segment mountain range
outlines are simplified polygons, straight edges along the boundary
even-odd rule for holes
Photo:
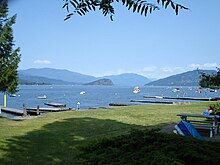
[[[81,74],[76,72],[72,72],[67,70],[61,69],[43,68],[30,68],[32,69],[23,70],[19,70],[18,73],[22,75],[32,76],[43,77],[51,79],[60,80],[71,83],[79,84],[91,82],[97,80],[97,78],[92,76]]]
[[[194,71],[183,72],[185,73],[178,74],[154,81],[153,81],[149,83],[145,84],[145,86],[199,86],[200,77],[201,73],[209,74],[210,75],[215,74],[218,72],[214,70],[192,70]]]
[[[150,86],[199,86],[200,74],[201,72],[212,75],[218,72],[214,70],[199,70],[201,71],[196,70],[185,72],[154,81],[151,80],[143,76],[137,74],[131,73],[127,73],[118,75],[114,75],[101,77],[96,77],[82,74],[75,72],[70,71],[61,69],[43,68],[36,69],[35,67],[31,69],[23,70],[18,70],[20,84],[43,84],[66,85],[107,85],[130,86],[145,86],[143,85]]]
[[[36,69],[38,68],[30,68],[32,69],[22,70],[18,70],[20,84],[47,84],[62,85],[60,84],[66,85],[70,84],[75,85],[87,85],[91,83],[91,84],[108,85],[112,84],[122,86],[142,86],[147,83],[151,81],[151,80],[143,76],[136,74],[132,73],[128,73],[117,75],[108,76],[102,77],[96,77],[82,74],[62,69],[42,68]],[[105,81],[100,81],[98,80],[103,80],[101,79],[105,79]],[[106,84],[106,82],[109,82],[109,84]],[[100,83],[104,83],[105,84],[100,84]]]
[[[105,76],[104,78],[112,80],[112,81],[115,85],[128,86],[143,86],[145,84],[150,82],[151,80],[143,76],[137,74],[131,73],[123,73],[125,74],[115,75],[109,76]]]

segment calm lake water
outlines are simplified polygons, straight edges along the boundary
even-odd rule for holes
[[[43,104],[46,102],[55,102],[65,104],[68,106],[66,107],[76,108],[76,103],[80,101],[80,109],[87,109],[92,108],[105,107],[109,105],[109,103],[128,104],[132,104],[130,101],[131,99],[135,100],[144,99],[143,96],[159,96],[163,95],[164,96],[177,97],[177,95],[180,97],[203,97],[207,98],[212,97],[220,97],[220,91],[214,92],[210,92],[206,89],[202,89],[200,94],[197,91],[198,87],[179,87],[181,92],[171,92],[176,87],[140,87],[140,93],[136,94],[133,93],[133,87],[106,86],[66,86],[68,85],[63,86],[47,85],[31,86],[21,85],[18,92],[16,97],[11,97],[7,96],[7,107],[15,108],[18,109],[22,109],[22,104],[25,103],[27,107],[37,107],[38,104],[41,107],[49,107]],[[0,93],[0,106],[3,105],[3,93]],[[37,96],[47,95],[47,99],[37,99]],[[154,99],[150,100],[165,101],[169,101],[171,100]],[[80,92],[85,91],[85,94],[81,95]],[[139,103],[132,103],[137,104]]]

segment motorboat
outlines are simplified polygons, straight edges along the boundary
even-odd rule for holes
[[[139,87],[134,87],[133,92],[135,94],[140,93],[140,91]]]
[[[48,97],[45,95],[41,95],[43,96],[38,96],[37,99],[46,99]]]
[[[209,92],[217,92],[217,89],[209,89]]]
[[[12,97],[16,97],[18,95],[14,94],[10,94],[9,96]]]
[[[81,91],[80,94],[82,95],[86,93],[85,91]]]
[[[171,91],[173,92],[180,92],[180,89],[178,88],[176,88]]]

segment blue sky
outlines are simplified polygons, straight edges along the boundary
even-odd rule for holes
[[[83,17],[75,15],[67,21],[64,21],[66,10],[62,9],[63,0],[11,0],[9,4],[9,15],[17,14],[17,19],[16,23],[13,27],[14,31],[14,38],[16,46],[20,47],[22,56],[19,69],[38,68],[46,67],[62,69],[67,69],[72,71],[95,76],[100,76],[125,73],[137,73],[145,76],[149,78],[161,78],[175,74],[198,68],[205,69],[214,69],[220,66],[220,22],[219,20],[220,12],[219,8],[220,4],[220,0],[212,0],[208,1],[202,0],[178,0],[181,4],[185,5],[191,9],[190,11],[181,11],[177,17],[171,7],[166,10],[162,9],[146,17],[128,10],[120,4],[116,3],[115,8],[116,12],[113,23],[108,17],[103,16],[100,11],[92,12]]]

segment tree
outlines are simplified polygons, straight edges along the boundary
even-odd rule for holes
[[[13,17],[8,18],[8,8],[7,1],[3,2],[5,3],[0,2],[0,69],[0,91],[4,91],[4,106],[6,106],[6,93],[7,93],[11,94],[16,93],[18,84],[18,74],[17,72],[18,64],[20,61],[20,56],[19,52],[20,48],[12,49],[14,48],[13,33],[12,25],[14,24],[16,19],[16,15],[12,16]]]
[[[212,75],[208,75],[204,73],[201,73],[201,77],[200,75],[201,78],[199,83],[201,87],[206,88],[220,88],[220,68],[217,68],[217,70],[218,70],[216,74]]]
[[[176,3],[172,0],[154,0],[155,2],[156,3],[149,2],[145,0],[63,0],[64,2],[63,8],[67,8],[66,9],[68,13],[65,19],[66,20],[70,18],[75,14],[77,14],[81,16],[91,11],[100,10],[101,10],[104,16],[105,16],[109,15],[111,20],[113,20],[113,16],[115,12],[113,5],[116,2],[120,3],[127,8],[127,9],[140,14],[143,15],[147,16],[147,14],[151,13],[156,10],[157,10],[161,9],[159,7],[160,5],[166,9],[169,5],[175,12],[177,16],[179,12],[179,8],[180,9],[190,10],[188,8],[180,4]],[[74,10],[70,11],[70,7],[74,8],[72,9]]]

